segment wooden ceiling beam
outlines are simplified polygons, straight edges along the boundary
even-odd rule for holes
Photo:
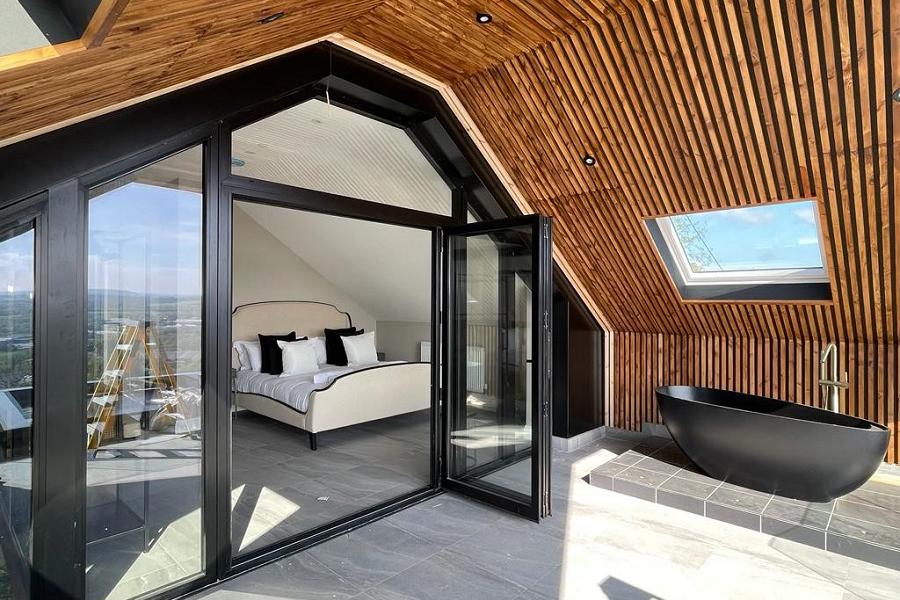
[[[101,0],[99,5],[89,23],[81,39],[83,46],[88,49],[100,46],[104,41],[123,12],[128,4],[130,0]]]

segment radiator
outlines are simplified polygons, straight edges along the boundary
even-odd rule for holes
[[[485,380],[485,351],[483,347],[473,346],[467,346],[466,356],[467,364],[466,368],[467,376],[467,391],[477,393],[486,393]],[[420,341],[420,360],[423,362],[431,362],[432,346],[430,341]]]

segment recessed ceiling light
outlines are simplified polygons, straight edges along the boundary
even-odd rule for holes
[[[491,22],[493,18],[491,14],[482,12],[478,12],[475,16],[476,22],[480,24],[486,24]]]
[[[267,24],[275,21],[285,16],[285,11],[280,11],[269,15],[262,18],[257,21],[261,24]]]
[[[596,163],[596,159],[593,155],[589,154],[585,154],[582,158],[582,162],[587,166],[594,166]]]
[[[892,95],[892,99],[896,102],[900,102],[900,88],[896,88],[898,89],[895,89]]]

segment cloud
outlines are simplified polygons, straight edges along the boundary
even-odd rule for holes
[[[817,237],[802,237],[797,239],[797,245],[801,246],[818,245],[819,241]]]
[[[812,205],[807,204],[797,208],[793,212],[794,216],[800,220],[806,223],[814,225],[816,224],[816,219],[815,212]]]
[[[766,224],[772,222],[774,218],[774,214],[770,211],[766,210],[761,210],[761,207],[750,207],[746,208],[735,209],[726,211],[723,214],[736,220],[755,225]]]

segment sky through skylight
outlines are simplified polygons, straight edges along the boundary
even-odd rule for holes
[[[801,201],[770,204],[737,209],[721,210],[673,216],[669,219],[687,257],[691,271],[695,273],[789,269],[821,269],[823,265],[814,201]]]

